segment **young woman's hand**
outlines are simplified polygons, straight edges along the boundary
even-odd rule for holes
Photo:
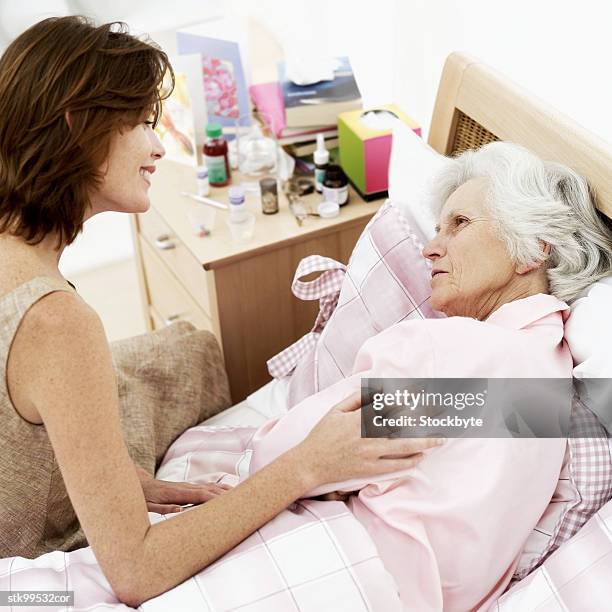
[[[151,478],[141,483],[147,505],[147,511],[163,514],[178,512],[182,511],[182,505],[196,505],[206,502],[231,489],[228,485],[212,483],[194,484],[195,483],[164,481]]]
[[[388,439],[361,438],[360,392],[357,392],[333,407],[313,429],[308,436],[299,446],[299,451],[304,454],[304,464],[310,467],[310,475],[317,486],[322,484],[384,474],[414,467],[423,458],[422,451],[441,445],[445,440],[428,438]]]
[[[138,475],[145,498],[148,512],[155,512],[161,514],[180,512],[183,505],[197,505],[210,500],[233,487],[224,484],[210,483],[195,484],[184,482],[167,481],[154,479],[152,475],[135,463],[134,467]]]

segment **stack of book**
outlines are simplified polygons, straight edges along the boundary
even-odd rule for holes
[[[284,62],[279,63],[278,69],[279,81],[253,85],[249,88],[250,94],[258,116],[273,132],[279,144],[286,145],[290,153],[296,156],[305,156],[313,153],[316,147],[316,136],[319,132],[324,134],[327,149],[331,149],[337,146],[337,115],[342,112],[361,108],[361,98],[348,58],[339,58],[338,67],[334,72],[334,79],[304,86],[298,86],[286,78]]]

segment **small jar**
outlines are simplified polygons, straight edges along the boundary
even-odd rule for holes
[[[201,165],[203,166],[198,166],[196,174],[196,189],[197,195],[204,197],[208,196],[210,193],[210,187],[208,177],[208,167]]]
[[[265,178],[260,180],[261,201],[262,205],[262,212],[265,214],[274,214],[279,212],[278,195],[277,181],[273,178]]]
[[[247,212],[245,201],[245,192],[243,187],[239,186],[234,186],[229,188],[228,192],[229,200],[229,215],[233,220],[238,221],[244,218]]]
[[[253,235],[255,220],[255,215],[246,209],[244,190],[241,186],[229,187],[229,213],[227,222],[233,242],[247,242]]]
[[[324,200],[334,202],[341,206],[347,203],[349,199],[348,184],[348,178],[340,166],[331,163],[326,170],[322,188],[323,192]]]

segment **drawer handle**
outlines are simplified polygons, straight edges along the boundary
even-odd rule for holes
[[[173,314],[164,319],[164,324],[167,326],[171,325],[174,322],[180,320],[181,316],[180,314]]]
[[[155,244],[158,249],[163,250],[170,250],[176,248],[176,243],[171,239],[170,235],[166,234],[162,234],[155,239]]]

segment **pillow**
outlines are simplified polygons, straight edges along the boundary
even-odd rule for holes
[[[605,430],[597,418],[576,394],[573,400],[570,422],[570,432],[563,464],[557,485],[550,503],[527,540],[514,573],[514,580],[522,579],[544,562],[546,558],[565,542],[575,535],[592,516],[612,498],[612,457]]]
[[[320,299],[320,311],[312,331],[267,362],[269,371],[274,378],[292,374],[288,391],[288,404],[291,408],[303,399],[349,375],[352,370],[356,354],[366,340],[392,325],[405,319],[444,316],[429,307],[431,264],[422,255],[423,244],[394,202],[388,200],[368,223],[357,243],[347,266],[328,258],[312,256],[302,260],[294,278],[293,293],[302,299]],[[307,284],[299,279],[313,272],[322,272],[321,276]]]
[[[305,397],[329,385],[350,373],[355,355],[365,340],[394,323],[410,317],[443,316],[429,308],[431,264],[421,256],[422,247],[434,236],[435,221],[427,205],[427,195],[432,179],[448,160],[429,146],[404,123],[398,120],[394,125],[389,170],[389,198],[366,227],[351,256],[348,267],[327,258],[311,257],[301,261],[292,284],[293,293],[302,299],[320,299],[320,312],[312,331],[304,337],[267,362],[270,375],[278,378],[292,374],[288,389],[288,406],[292,406]],[[316,271],[323,273],[312,283],[303,283],[299,278]],[[340,311],[335,313],[336,304]]]
[[[167,449],[176,438],[186,430],[230,406],[229,386],[220,349],[215,337],[208,331],[195,329],[193,325],[185,321],[178,321],[167,327],[148,333],[116,341],[110,344],[113,363],[117,382],[120,408],[119,413],[125,441],[131,458],[150,474],[154,474]]]
[[[445,164],[449,163],[449,158],[438,153],[402,122],[398,120],[393,127],[392,147],[389,168],[389,198],[397,207],[411,225],[414,232],[423,243],[429,242],[434,234],[435,220],[428,206],[428,195],[433,178],[441,171]]]
[[[564,336],[574,360],[574,371],[576,394],[572,405],[571,430],[561,475],[551,502],[527,541],[514,576],[515,580],[522,578],[538,566],[556,549],[580,530],[590,517],[612,498],[612,442],[609,437],[612,430],[607,380],[612,372],[612,361],[608,353],[612,338],[612,324],[609,317],[612,310],[612,276],[592,284],[582,296],[571,303],[571,312],[565,324]]]
[[[612,411],[610,407],[612,395],[610,385],[606,379],[612,379],[612,359],[609,348],[612,344],[612,322],[609,317],[612,312],[612,276],[596,281],[584,292],[582,296],[571,303],[571,313],[565,324],[565,337],[574,361],[573,376],[581,381],[580,388],[581,398],[596,415],[607,431],[609,436],[612,435]],[[612,448],[612,439],[609,440]]]
[[[612,396],[610,386],[605,379],[612,379],[612,359],[609,348],[612,344],[612,322],[609,317],[612,312],[612,276],[596,281],[585,291],[584,295],[571,303],[571,313],[565,325],[565,337],[574,360],[574,377],[582,381],[581,391],[583,400],[597,416],[607,431],[608,435],[612,436],[612,412],[609,401]],[[612,450],[612,437],[609,442]]]
[[[585,295],[571,302],[571,313],[565,325],[565,337],[574,360],[574,376],[579,379],[605,377],[612,378],[612,359],[609,351],[612,344],[612,322],[610,318],[612,311],[612,277],[607,277],[592,284],[587,290]]]

